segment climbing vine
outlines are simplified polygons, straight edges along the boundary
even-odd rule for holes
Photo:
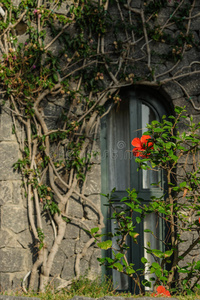
[[[0,48],[1,52],[0,81],[2,104],[9,103],[8,109],[13,117],[13,129],[20,147],[21,157],[13,166],[16,172],[21,172],[28,205],[28,217],[35,245],[38,249],[37,257],[31,269],[29,288],[33,289],[35,285],[36,275],[40,269],[40,291],[44,289],[49,280],[50,271],[56,254],[63,239],[67,223],[77,224],[88,230],[86,221],[68,214],[68,204],[71,196],[76,195],[82,205],[90,206],[97,214],[97,224],[100,231],[103,227],[103,217],[98,206],[83,192],[88,172],[92,166],[91,158],[101,118],[108,112],[105,104],[108,99],[112,106],[120,107],[123,103],[118,95],[119,91],[122,87],[145,86],[160,88],[169,83],[175,84],[181,89],[194,108],[198,109],[180,80],[200,73],[198,60],[193,60],[186,66],[181,63],[190,51],[199,50],[198,36],[191,32],[191,26],[200,16],[196,9],[196,0],[129,1],[115,0],[109,2],[100,0],[73,1],[41,0],[21,0],[17,6],[16,1],[2,0],[0,6]],[[46,211],[51,222],[54,234],[54,241],[51,248],[47,243],[43,230],[42,211]],[[80,253],[76,255],[75,271],[77,279],[80,275],[80,262],[95,239],[91,236]],[[60,114],[56,121],[49,122],[47,115],[48,105],[53,102],[60,108]],[[66,281],[64,285],[68,285],[71,281]],[[59,104],[61,98],[63,105]]]

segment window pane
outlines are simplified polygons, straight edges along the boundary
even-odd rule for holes
[[[158,170],[142,170],[142,188],[145,189],[149,189],[153,186],[150,185],[153,183],[157,183],[159,180],[159,175],[157,171]],[[148,124],[157,119],[156,116],[155,112],[148,106],[146,104],[142,103],[142,135],[146,130],[147,132],[146,125],[147,124]],[[154,188],[158,187],[159,186],[154,186]]]
[[[142,104],[142,135],[146,130],[147,132],[146,125],[147,124],[148,124],[152,122],[152,121],[157,119],[155,113],[150,107],[143,103]]]
[[[114,109],[110,112],[108,120],[108,126],[107,143],[109,151],[108,152],[108,161],[109,175],[110,173],[109,180],[109,184],[110,190],[114,188],[119,191],[126,190],[130,185],[130,178],[129,173],[131,152],[130,151],[129,125],[129,113],[128,102],[122,102],[118,110]]]
[[[156,215],[155,213],[150,213],[152,214],[147,215],[144,220],[144,229],[148,229],[152,231],[154,235],[154,236],[150,233],[144,233],[144,247],[145,247],[149,248],[148,242],[149,244],[150,242],[150,248],[152,249],[159,249],[159,240],[158,240],[153,236],[159,237],[159,219]],[[146,279],[148,280],[153,277],[156,278],[155,274],[150,273],[148,270],[149,267],[155,260],[152,255],[144,251],[144,256],[148,261],[149,263],[146,265],[145,278]],[[152,290],[152,287],[151,288],[147,288],[146,286],[145,290]],[[154,281],[153,283],[152,281],[152,286],[153,286]]]

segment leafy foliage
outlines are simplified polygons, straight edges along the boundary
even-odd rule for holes
[[[199,47],[199,42],[190,30],[191,23],[197,20],[199,14],[191,16],[196,2],[186,0],[180,1],[138,1],[140,8],[130,6],[122,0],[118,1],[75,1],[71,4],[64,1],[49,1],[21,0],[18,6],[13,5],[13,1],[1,0],[0,25],[1,32],[0,45],[1,49],[0,82],[3,100],[1,105],[9,103],[8,108],[12,115],[14,124],[12,130],[18,141],[22,157],[13,165],[15,172],[21,172],[26,196],[27,196],[29,221],[35,243],[38,248],[38,255],[30,279],[30,290],[35,286],[36,270],[40,265],[40,290],[44,290],[49,278],[52,262],[63,238],[67,222],[64,220],[71,220],[67,213],[69,198],[75,195],[84,210],[84,218],[86,217],[85,206],[90,206],[98,216],[97,224],[101,231],[103,224],[103,219],[97,205],[91,202],[84,191],[88,172],[92,166],[92,155],[101,117],[108,112],[106,102],[113,103],[120,110],[121,100],[118,94],[122,87],[142,86],[148,84],[148,86],[159,87],[171,82],[180,86],[193,106],[195,105],[180,81],[183,77],[200,73],[197,62],[192,60],[186,70],[180,63],[189,51]],[[165,120],[165,123],[154,123],[148,130],[155,138],[154,142],[155,146],[152,158],[152,167],[164,168],[169,171],[171,163],[175,167],[179,159],[176,149],[181,154],[191,144],[190,150],[196,151],[196,136],[170,136],[170,121]],[[130,195],[124,201],[131,211],[136,210],[140,214],[135,221],[138,225],[150,209],[155,209],[165,215],[166,223],[170,219],[172,206],[157,206],[156,198],[149,207],[143,209],[137,201],[136,192],[129,191]],[[54,244],[47,250],[45,236],[42,236],[42,211],[47,211],[54,233]],[[171,186],[173,192],[177,193],[183,190],[188,195],[198,184],[197,173],[188,173],[183,185]],[[117,210],[115,216],[127,228],[129,237],[137,242],[137,233],[135,229],[135,223],[131,223],[131,216],[120,215]],[[57,108],[60,112],[56,119],[46,113],[53,108]],[[133,266],[124,263],[126,273],[134,275]],[[121,270],[119,254],[115,259],[113,267]],[[140,168],[148,168],[145,160],[138,160]],[[76,277],[80,276],[79,263],[75,267]],[[166,65],[168,69],[163,72],[159,70],[161,64]],[[161,148],[165,158],[163,162],[160,153]],[[111,242],[107,242],[103,247],[109,248]],[[121,245],[123,252],[126,247],[123,241]],[[183,222],[186,218],[182,213],[180,217]],[[84,257],[83,253],[78,256],[79,261]],[[36,211],[37,217],[33,219],[33,211]],[[78,225],[83,221],[76,218]],[[182,142],[183,138],[187,142],[187,146]],[[173,64],[168,68],[167,62]],[[132,202],[133,208],[127,205]],[[172,69],[176,75],[172,75]],[[50,125],[49,119],[53,120]]]
[[[152,196],[152,201],[145,205],[144,199],[139,199],[136,190],[127,190],[127,197],[121,199],[120,203],[116,204],[112,197],[115,190],[112,191],[111,195],[105,195],[113,212],[112,217],[116,225],[115,230],[107,235],[115,239],[117,244],[117,248],[112,246],[112,240],[107,240],[96,244],[102,249],[112,249],[112,257],[99,258],[100,263],[104,265],[108,268],[112,268],[129,276],[138,285],[141,294],[145,292],[144,287],[149,286],[154,282],[154,286],[159,285],[167,286],[173,292],[182,291],[182,293],[189,293],[199,287],[198,281],[200,280],[199,266],[200,262],[199,260],[184,264],[184,259],[188,254],[192,252],[196,245],[200,243],[199,232],[200,199],[199,195],[200,183],[200,167],[197,158],[200,146],[199,131],[200,127],[200,123],[194,123],[192,117],[187,125],[187,131],[179,132],[179,125],[185,117],[185,108],[175,107],[176,116],[163,117],[161,122],[157,121],[153,121],[146,126],[148,130],[143,136],[147,135],[152,146],[144,149],[137,148],[138,156],[133,148],[133,154],[138,157],[136,159],[139,165],[138,169],[152,170],[156,172],[161,169],[168,184],[163,187],[163,197]],[[153,258],[153,262],[144,256],[141,260],[143,268],[135,269],[135,265],[128,260],[128,255],[129,247],[128,237],[131,237],[134,243],[137,243],[137,239],[139,235],[136,230],[136,225],[141,223],[149,214],[153,214],[160,218],[160,224],[164,221],[165,226],[168,230],[167,236],[161,237],[148,228],[143,231],[150,234],[156,239],[161,241],[163,245],[158,249],[153,249],[150,244],[143,249],[148,254]],[[185,232],[191,232],[196,233],[196,237],[189,246],[184,238]],[[144,280],[145,274],[149,272],[152,274],[152,278]],[[181,283],[180,278],[176,276],[177,273],[186,275]],[[181,173],[174,173],[177,166],[181,169]],[[138,147],[139,142],[134,139],[133,145]],[[179,246],[184,249],[182,253],[177,252]],[[91,231],[98,241],[99,235]]]

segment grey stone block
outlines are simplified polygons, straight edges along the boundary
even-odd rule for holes
[[[48,221],[45,219],[49,218],[47,214],[45,214],[44,216],[43,214],[42,220],[43,230],[45,237],[45,242],[48,249],[53,246],[52,245],[54,240],[54,232],[52,227],[51,222],[49,219]]]
[[[175,84],[171,82],[168,83],[163,86],[164,91],[170,96],[172,100],[175,99],[179,98],[183,96],[183,92],[181,88]]]
[[[3,141],[15,141],[16,139],[14,134],[12,134],[12,127],[13,125],[9,110],[6,108],[10,105],[9,104],[7,101],[2,107],[1,111],[0,128],[0,140]]]
[[[26,209],[24,209],[18,206],[3,206],[2,209],[2,226],[6,228],[11,229],[13,232],[18,233],[28,228],[28,224],[27,213]]]
[[[4,230],[0,230],[0,248],[4,248],[9,242],[10,240],[11,242],[12,236],[8,231]]]
[[[59,128],[59,125],[60,117],[62,113],[62,107],[57,106],[52,103],[47,103],[47,105],[45,105],[43,109],[45,116],[45,121],[49,130],[52,129]]]
[[[13,169],[13,164],[16,163],[19,158],[19,156],[18,152],[19,148],[17,143],[5,142],[1,142],[0,145],[0,155],[1,159],[0,170],[0,180],[7,180],[16,179],[20,179],[21,175],[17,172],[14,172]]]
[[[76,217],[82,219],[83,217],[83,207],[81,201],[80,203],[80,198],[76,195],[73,194],[73,195],[69,200],[68,212],[67,212],[69,216]]]
[[[101,152],[100,141],[99,136],[94,142],[92,150],[90,162],[96,164],[102,163],[101,162]],[[100,128],[98,128],[98,133],[100,132]]]
[[[181,80],[181,83],[187,91],[190,96],[199,95],[200,91],[199,80],[200,80],[200,76],[199,74],[195,74],[197,75],[190,77],[192,76],[189,76]]]
[[[3,272],[19,272],[24,270],[25,260],[26,255],[25,254],[25,250],[14,248],[16,249],[0,249],[0,258],[1,264],[0,271]]]
[[[65,234],[64,238],[65,236],[65,239],[75,239],[79,238],[80,233],[80,229],[78,225],[77,224],[69,223],[68,222],[66,229]]]
[[[68,280],[71,279],[75,277],[75,257],[71,257],[71,258],[66,260],[64,264],[64,266],[61,274],[61,278],[66,279],[64,280]]]
[[[85,230],[90,230],[95,227],[95,228],[98,227],[97,218],[96,216],[96,222],[92,220],[84,220],[83,225],[81,223],[80,228],[81,228],[80,233],[80,238],[81,242],[87,242],[91,237],[91,235]],[[85,227],[84,225],[85,223]]]
[[[13,189],[13,203],[16,204],[16,205],[21,203],[22,201],[22,194],[21,185],[21,181],[13,181],[12,185]]]
[[[23,248],[28,249],[33,242],[33,240],[29,229],[27,229],[23,231],[16,235],[18,236],[16,238],[18,242]]]
[[[89,265],[88,261],[83,258],[83,259],[80,260],[80,273],[83,275],[81,276],[85,276],[88,277],[89,271]]]
[[[61,244],[60,246],[62,250],[68,258],[71,258],[75,253],[75,246],[76,242],[75,240],[65,239],[64,239]]]
[[[87,195],[96,194],[101,192],[101,168],[100,164],[94,164],[91,168],[91,169],[88,173],[86,181],[85,194]]]
[[[0,181],[0,205],[2,205],[7,204],[12,202],[12,195],[11,182],[7,181]]]
[[[92,279],[96,279],[98,275],[100,275],[102,270],[100,264],[97,259],[98,258],[102,257],[102,253],[100,248],[96,249],[95,248],[92,254],[92,257],[90,258],[89,265],[89,278]]]
[[[86,219],[97,221],[99,217],[97,210],[95,210],[95,208],[91,206],[91,204],[86,201],[83,202],[84,214],[85,218],[88,218]],[[98,195],[92,195],[88,196],[88,199],[94,203],[97,208],[97,209],[101,210],[101,198],[100,194],[96,194]]]
[[[65,259],[66,261],[66,256],[62,250],[60,249],[59,248],[54,259],[50,273],[51,276],[56,277],[54,276],[59,276],[61,273],[64,263]]]

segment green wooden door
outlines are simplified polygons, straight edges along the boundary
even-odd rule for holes
[[[139,197],[143,198],[145,203],[149,202],[152,195],[157,196],[161,196],[163,192],[164,182],[161,172],[148,170],[148,171],[141,170],[137,173],[137,164],[131,150],[132,149],[131,142],[135,137],[141,137],[146,130],[145,126],[153,120],[160,120],[162,116],[167,114],[167,110],[163,104],[154,94],[141,90],[139,91],[128,91],[123,93],[120,107],[113,106],[112,110],[102,120],[101,129],[102,169],[102,193],[107,194],[114,188],[117,188],[114,197],[117,205],[120,199],[127,195],[126,188],[135,188],[139,193]],[[129,260],[134,263],[136,268],[141,267],[141,259],[144,255],[150,262],[152,258],[144,252],[144,248],[149,241],[152,247],[159,249],[160,245],[158,241],[153,238],[149,233],[144,233],[143,229],[150,229],[162,238],[164,234],[163,224],[158,221],[155,214],[151,214],[142,224],[139,224],[137,229],[139,233],[138,244],[134,244],[130,241]],[[113,270],[112,272],[114,287],[123,291],[134,291],[135,288],[129,280],[128,277]],[[102,196],[102,210],[106,220],[111,213],[105,205],[106,199]],[[113,226],[112,221],[108,221],[106,225],[106,230],[113,230]],[[152,186],[151,183],[160,182],[159,186]],[[144,276],[148,279],[150,275],[148,273]]]

